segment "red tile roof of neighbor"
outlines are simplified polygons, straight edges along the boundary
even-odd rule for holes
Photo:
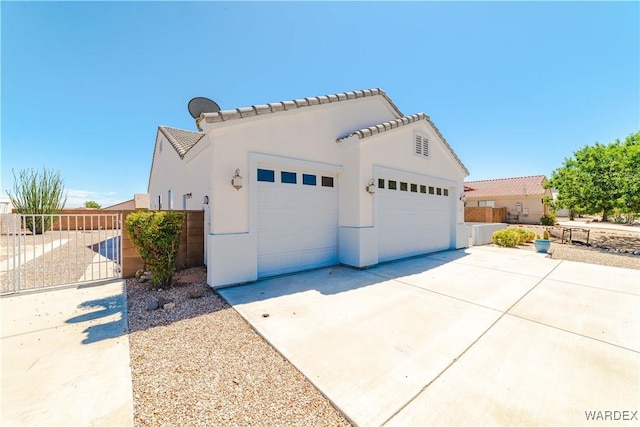
[[[466,198],[480,198],[484,199],[502,197],[530,195],[544,195],[546,190],[543,186],[547,178],[543,175],[534,175],[536,176],[517,177],[498,179],[464,182]]]

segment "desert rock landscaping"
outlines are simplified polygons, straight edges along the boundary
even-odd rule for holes
[[[562,243],[562,227],[551,228],[542,226],[526,225],[511,225],[508,227],[520,227],[533,231],[537,234],[542,235],[543,231],[549,229],[551,245],[550,256],[556,259],[627,268],[640,270],[640,232],[632,230],[628,231],[613,229],[589,228],[589,244],[586,243],[586,233],[578,233],[572,242]],[[520,248],[534,250],[532,243],[519,246]]]
[[[134,404],[134,421],[136,426],[178,425],[183,426],[244,425],[346,426],[351,425],[318,391],[305,377],[254,331],[248,323],[214,291],[206,285],[206,269],[202,267],[181,271],[174,275],[174,287],[165,291],[154,291],[148,282],[142,283],[135,279],[127,280],[127,291],[131,364]],[[150,309],[149,304],[159,298],[172,301],[167,308]]]

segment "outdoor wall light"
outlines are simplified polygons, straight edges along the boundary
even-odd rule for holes
[[[465,201],[466,203],[467,198],[465,194],[464,193],[460,196],[459,200],[464,203]]]
[[[373,179],[370,179],[368,184],[366,188],[366,190],[368,193],[373,195],[375,193],[376,189],[376,187]]]
[[[187,199],[191,199],[192,197],[192,193],[185,193],[184,196]]]
[[[205,195],[203,198],[203,204],[208,205],[209,203],[209,197]]]
[[[231,181],[232,186],[237,190],[239,190],[243,186],[242,182],[243,178],[241,177],[239,173],[239,169],[237,169],[235,170],[235,174],[233,177]]]

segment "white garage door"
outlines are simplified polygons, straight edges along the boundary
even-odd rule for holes
[[[425,182],[419,182],[398,178],[380,178],[378,182],[378,188],[375,195],[377,204],[377,224],[379,240],[379,261],[386,261],[429,252],[450,248],[450,236],[451,224],[453,216],[451,196],[447,188]]]
[[[277,168],[260,167],[258,174],[258,277],[264,277],[337,264],[338,206],[336,176],[316,172]]]

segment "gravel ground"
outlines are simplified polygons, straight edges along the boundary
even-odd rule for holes
[[[134,279],[127,280],[127,293],[130,332],[129,337],[134,401],[134,422],[136,426],[212,426],[217,425],[346,426],[351,425],[319,392],[306,378],[253,330],[249,324],[206,284],[206,269],[199,267],[178,272],[174,277],[192,276],[193,283],[174,287],[166,291],[156,291]],[[176,308],[147,311],[148,303],[159,296],[174,299]],[[204,289],[204,295],[197,299],[189,299],[188,291],[199,287]]]
[[[206,284],[206,271],[204,266],[177,272],[173,279],[190,276],[190,284],[173,287],[166,291],[152,290],[149,284],[142,284],[134,279],[127,280],[127,292],[130,332],[129,336],[134,400],[134,421],[136,426],[207,426],[218,425],[347,426],[351,424],[334,408],[304,376],[256,333],[247,322]],[[615,266],[640,270],[640,256],[616,254],[590,247],[561,244],[559,240],[552,240],[551,255],[554,259],[567,260]],[[174,309],[147,310],[149,304],[160,296],[173,299],[176,304]],[[197,288],[204,289],[204,295],[197,299],[188,298],[188,291]],[[520,246],[522,250],[535,250],[532,244]]]
[[[562,235],[561,228],[551,229],[551,239],[550,257],[558,259],[640,270],[640,255],[633,254],[640,254],[640,232],[596,229],[591,229],[589,236],[589,246],[581,242],[567,243],[562,243]],[[526,229],[531,230],[541,235],[546,228],[541,226],[521,226]],[[519,245],[520,249],[536,250],[532,244]],[[586,235],[582,234],[577,237],[586,241]],[[511,227],[519,227],[513,225]]]
[[[610,253],[597,249],[591,249],[569,244],[563,244],[556,242],[552,242],[550,252],[551,258],[587,263],[618,267],[632,269],[640,270],[640,256],[634,255],[629,255]],[[531,249],[534,250],[533,245],[531,245]]]

